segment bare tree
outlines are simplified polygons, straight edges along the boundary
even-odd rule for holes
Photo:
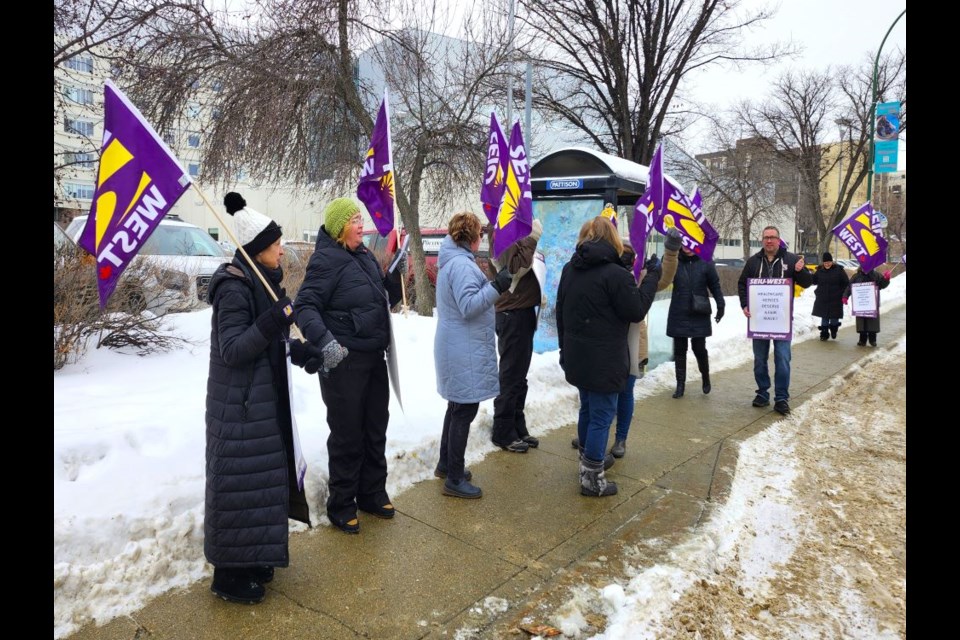
[[[692,71],[721,63],[768,62],[790,52],[779,45],[749,49],[744,45],[743,32],[768,20],[774,13],[766,7],[746,12],[738,1],[706,0],[699,2],[648,0],[520,0],[525,12],[521,17],[528,29],[528,39],[523,45],[525,54],[533,60],[539,74],[532,99],[537,107],[562,119],[602,151],[641,163],[648,164],[660,136],[681,131],[692,114],[679,111],[674,103],[683,79]]]
[[[89,167],[99,154],[100,140],[75,122],[77,116],[88,122],[102,119],[102,91],[90,86],[91,78],[101,79],[100,68],[115,68],[129,58],[131,47],[150,38],[159,25],[197,23],[208,16],[201,0],[148,0],[136,2],[125,0],[54,0],[54,43],[53,47],[54,83],[54,129],[64,131],[70,141],[58,144],[55,136],[54,155],[54,207],[63,203],[62,184],[76,167]]]
[[[857,68],[842,67],[835,71],[787,71],[775,83],[769,99],[760,105],[743,104],[739,111],[742,122],[753,135],[771,140],[777,155],[782,161],[793,165],[798,173],[802,192],[809,204],[805,209],[813,213],[803,222],[817,229],[818,242],[817,253],[824,252],[831,241],[831,231],[848,213],[858,188],[865,180],[869,166],[869,133],[872,114],[871,87],[873,64],[871,59]],[[878,71],[878,97],[894,92],[905,103],[905,54],[897,53],[884,57]],[[822,183],[842,159],[844,165],[836,202],[823,202]],[[848,138],[841,141],[842,154],[825,153],[837,123]]]
[[[410,232],[419,313],[432,314],[433,294],[427,276],[420,235],[420,206],[425,189],[441,207],[460,186],[472,181],[478,184],[483,172],[485,121],[481,108],[493,102],[490,78],[504,56],[504,47],[483,46],[474,41],[452,41],[430,32],[438,14],[429,7],[393,5],[410,18],[402,28],[389,28],[379,16],[361,15],[359,3],[342,0],[261,0],[257,19],[238,25],[217,17],[191,29],[173,28],[143,44],[128,67],[131,92],[147,117],[162,130],[180,127],[191,110],[206,110],[204,180],[229,185],[241,170],[256,179],[338,194],[355,189],[362,154],[368,143],[383,84],[390,87],[396,202],[405,228]],[[368,59],[374,64],[380,82],[372,81],[359,73]]]
[[[679,179],[697,184],[704,199],[705,209],[713,226],[724,236],[740,236],[744,258],[749,257],[757,223],[777,222],[794,213],[793,207],[785,208],[784,204],[792,194],[790,185],[795,183],[793,170],[778,159],[770,141],[760,138],[747,138],[744,128],[734,113],[726,117],[710,118],[709,138],[711,147],[718,151],[674,160]]]

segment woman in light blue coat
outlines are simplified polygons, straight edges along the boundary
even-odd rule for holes
[[[448,403],[443,425],[438,464],[434,474],[445,479],[442,494],[464,498],[481,498],[482,490],[470,483],[471,475],[464,467],[464,457],[470,424],[477,414],[480,402],[499,395],[499,375],[496,348],[494,303],[503,291],[509,287],[512,276],[503,269],[493,282],[488,281],[476,263],[474,254],[479,249],[481,225],[477,216],[470,212],[454,214],[448,225],[448,234],[442,242],[439,254],[436,293],[438,322],[435,336],[434,353],[438,392]]]

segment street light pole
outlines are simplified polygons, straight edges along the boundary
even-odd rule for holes
[[[874,167],[875,145],[875,140],[874,142],[877,99],[877,73],[880,54],[887,38],[895,25],[906,13],[906,9],[904,9],[893,22],[885,35],[877,52],[873,69],[872,86],[872,106],[870,114],[870,145],[869,168],[867,178],[867,200],[872,202],[872,190]]]

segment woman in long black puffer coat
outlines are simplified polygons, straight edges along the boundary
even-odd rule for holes
[[[210,360],[206,399],[206,480],[203,552],[215,569],[211,590],[225,600],[248,604],[262,602],[265,592],[263,584],[272,580],[275,567],[289,566],[288,517],[310,524],[306,499],[297,482],[287,371],[285,339],[294,317],[292,303],[281,287],[283,272],[278,263],[283,255],[280,226],[265,216],[247,208],[240,194],[230,193],[225,200],[227,211],[235,216],[238,237],[279,300],[275,303],[239,250],[231,263],[221,265],[211,278],[208,294],[212,307]],[[291,343],[291,352],[302,356],[307,347],[298,341]]]
[[[844,269],[833,261],[832,255],[825,251],[822,255],[822,265],[812,275],[813,283],[816,287],[812,315],[821,318],[819,327],[820,331],[820,340],[825,341],[831,337],[835,340],[842,320],[844,307],[843,298],[850,281]]]
[[[674,339],[673,347],[677,387],[672,397],[679,398],[684,395],[686,372],[687,340],[689,339],[702,376],[702,388],[704,395],[711,391],[708,354],[705,344],[706,338],[712,335],[711,317],[708,294],[713,294],[717,308],[715,320],[718,324],[725,312],[725,304],[717,271],[712,262],[706,262],[684,246],[678,257],[678,265],[673,284],[673,289],[667,323],[667,335]],[[694,295],[701,297],[706,303],[705,314],[694,311]]]

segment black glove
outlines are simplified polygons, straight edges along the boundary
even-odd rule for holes
[[[490,284],[501,294],[509,290],[510,284],[511,286],[513,276],[505,266],[497,274],[495,279]]]
[[[681,236],[677,228],[671,227],[667,232],[664,243],[665,250],[670,251],[679,251],[681,244]]]
[[[408,257],[406,253],[404,253],[397,265],[395,269],[398,272],[405,275],[408,270]]]
[[[264,336],[271,337],[281,333],[283,329],[294,323],[295,319],[293,304],[289,297],[283,296],[278,301],[273,304],[271,308],[264,312],[256,319],[255,323]]]
[[[319,370],[324,358],[323,353],[317,348],[309,342],[302,342],[296,338],[289,341],[290,349],[290,355],[292,364],[302,367],[309,374],[315,374]]]
[[[723,306],[718,306],[715,318],[715,322],[718,323],[720,322],[724,315],[724,311],[725,311]]]
[[[661,267],[661,262],[656,254],[652,254],[646,261],[643,268],[649,273],[652,272],[656,272],[660,271]]]

